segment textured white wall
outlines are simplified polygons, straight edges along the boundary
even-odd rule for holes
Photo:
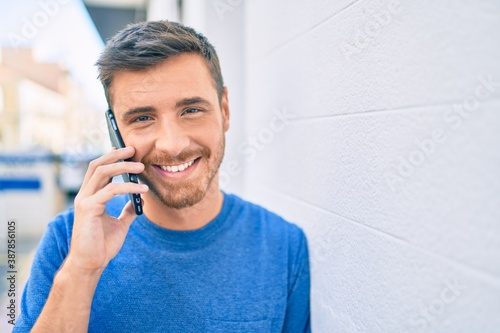
[[[229,6],[243,6],[245,13],[245,132],[246,143],[239,150],[240,157],[245,161],[245,197],[269,207],[302,226],[309,238],[312,273],[312,324],[315,332],[500,332],[500,142],[500,2],[469,0],[440,1],[342,0],[334,1],[266,0],[237,1],[219,0]]]

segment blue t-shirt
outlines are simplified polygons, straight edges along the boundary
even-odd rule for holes
[[[122,248],[102,274],[95,292],[90,315],[89,332],[211,332],[290,332],[295,333],[310,332],[310,311],[309,300],[310,282],[307,243],[302,230],[263,208],[245,201],[235,195],[225,194],[222,209],[218,216],[202,228],[191,231],[176,231],[163,228],[154,224],[143,215],[137,217],[131,226]],[[13,332],[27,332],[32,328],[46,301],[55,275],[68,253],[75,211],[71,209],[59,215],[49,224],[36,253],[29,278],[22,297],[21,312]],[[127,200],[128,196],[119,196],[108,203],[107,210],[110,215],[118,216]]]

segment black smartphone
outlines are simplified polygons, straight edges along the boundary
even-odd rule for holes
[[[126,147],[120,133],[112,110],[108,109],[106,112],[106,120],[109,134],[112,146],[118,149]],[[139,215],[143,214],[141,195],[137,193],[130,193],[129,196],[136,214]],[[122,175],[124,182],[129,182],[138,183],[138,178],[137,174],[124,173]],[[127,159],[126,161],[131,161],[131,159]]]

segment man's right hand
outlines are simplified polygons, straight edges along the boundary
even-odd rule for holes
[[[144,164],[137,162],[116,162],[132,157],[135,152],[134,148],[128,147],[121,149],[114,150],[94,160],[90,163],[81,188],[75,199],[75,207],[73,231],[69,253],[61,268],[56,275],[46,303],[31,332],[37,333],[41,332],[60,333],[67,332],[80,333],[87,332],[90,315],[90,310],[96,287],[102,273],[111,259],[115,257],[122,246],[131,224],[136,216],[131,201],[127,203],[118,218],[111,217],[106,213],[105,208],[107,202],[117,195],[131,193],[144,193],[148,191],[147,185],[132,183],[111,183],[112,178],[123,173],[131,173],[138,174],[144,171]]]
[[[107,202],[117,195],[132,193],[144,193],[148,191],[147,185],[131,183],[112,183],[110,179],[123,173],[140,174],[144,169],[144,165],[139,162],[116,162],[132,157],[136,151],[132,146],[114,150],[90,162],[88,169],[79,192],[74,201],[75,213],[73,231],[70,249],[65,265],[69,265],[80,273],[86,273],[91,274],[103,271],[111,259],[115,257],[122,246],[131,224],[136,216],[131,201],[127,203],[118,218],[111,217],[106,213],[105,208]]]

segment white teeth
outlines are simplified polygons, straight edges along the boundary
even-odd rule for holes
[[[165,166],[161,165],[159,166],[162,170],[170,172],[178,172],[182,171],[186,169],[194,163],[194,160],[191,161],[183,164],[182,164],[175,166]]]

